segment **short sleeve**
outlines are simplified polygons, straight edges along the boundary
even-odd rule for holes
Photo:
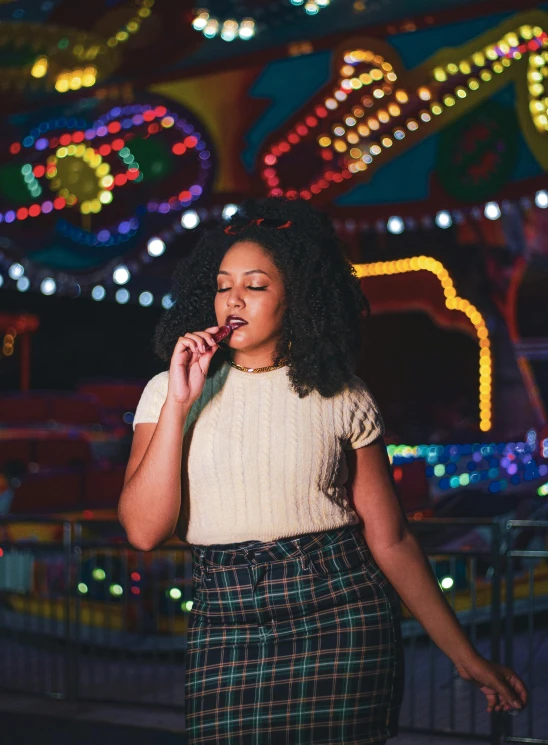
[[[136,409],[133,422],[133,430],[135,430],[135,425],[139,423],[154,423],[158,422],[162,408],[167,396],[169,377],[169,373],[166,371],[155,376],[148,382],[143,391]]]
[[[346,430],[343,445],[344,450],[357,449],[370,444],[380,437],[384,435],[385,427],[379,408],[373,396],[363,381],[356,376],[353,375],[344,397]]]

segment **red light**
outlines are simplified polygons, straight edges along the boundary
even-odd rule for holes
[[[141,591],[140,588],[134,586],[130,588],[132,589],[131,590],[132,594],[137,595],[139,595]]]
[[[18,220],[23,220],[27,218],[28,216],[28,209],[24,207],[20,207],[17,211],[16,215]]]
[[[109,132],[114,134],[119,132],[121,128],[121,124],[117,121],[112,121],[114,122],[109,123],[107,128]]]
[[[38,178],[44,176],[45,172],[45,167],[42,165],[38,165],[34,167],[33,172],[34,176]]]
[[[156,116],[159,117],[163,117],[167,114],[167,109],[163,106],[157,106],[155,110],[154,111]]]
[[[132,581],[138,582],[141,579],[141,575],[137,572],[132,572],[130,576],[131,576]]]
[[[127,179],[131,181],[136,179],[140,175],[140,171],[139,170],[134,168],[129,168],[127,174]]]
[[[273,196],[282,196],[283,194],[283,193],[282,189],[279,188],[275,188],[270,191],[270,195]]]
[[[68,146],[71,142],[71,135],[67,134],[63,134],[59,139],[59,143],[63,146]]]
[[[321,158],[327,161],[333,160],[334,156],[332,151],[323,148],[321,152]]]
[[[308,126],[309,127],[313,127],[317,126],[318,122],[319,121],[315,118],[317,117],[310,116],[306,118],[306,123]]]
[[[297,198],[298,195],[296,190],[288,190],[286,193],[286,197],[290,199],[294,199]]]
[[[321,118],[325,118],[326,117],[328,113],[326,109],[322,106],[318,106],[315,110],[317,115]]]
[[[198,141],[196,137],[192,136],[187,136],[184,141],[184,145],[189,148],[195,147],[196,146]]]
[[[122,149],[124,147],[125,143],[123,139],[121,138],[117,138],[112,142],[111,146],[114,151],[118,151]]]
[[[350,171],[346,169],[345,168],[342,172],[342,176],[344,179],[348,179],[352,178],[352,175]]]
[[[282,153],[285,152],[289,152],[290,148],[291,149],[290,145],[286,142],[282,142],[279,144],[279,148]]]
[[[72,135],[72,141],[75,143],[81,143],[84,139],[84,132],[80,131],[74,131]]]
[[[4,549],[0,548],[0,556],[1,558],[4,554],[3,550]]]
[[[310,191],[306,190],[304,190],[300,192],[301,199],[302,198],[306,200],[307,200],[311,198],[311,194]]]
[[[264,160],[267,165],[275,165],[277,161],[277,160],[276,156],[272,154],[269,154],[265,156]]]
[[[341,174],[339,173],[334,173],[333,178],[333,182],[334,180],[337,184],[338,183],[342,182],[343,178]]]
[[[176,155],[181,155],[185,153],[187,148],[182,142],[178,142],[180,143],[175,143],[172,148],[172,152]]]
[[[90,510],[85,510],[84,509],[83,514],[84,519],[91,519],[93,516],[93,512]]]
[[[53,201],[53,205],[56,210],[59,210],[64,208],[66,204],[66,200],[62,197],[58,197]]]
[[[34,204],[30,206],[29,211],[29,216],[34,217],[38,216],[41,212],[41,208],[39,204]]]
[[[127,180],[127,178],[125,174],[117,174],[114,178],[114,184],[117,186],[122,186],[126,184]]]
[[[400,467],[396,467],[393,469],[393,473],[394,481],[397,483],[401,482],[403,478],[403,469]]]
[[[276,170],[273,168],[268,168],[263,171],[264,178],[270,178],[275,176],[276,174]]]
[[[50,140],[49,144],[51,148],[56,148],[59,143],[59,138],[55,137],[54,137]]]
[[[273,178],[269,178],[268,181],[268,185],[272,187],[277,186],[279,183],[279,179],[275,177]]]
[[[186,191],[181,191],[179,194],[179,200],[182,202],[190,201],[192,199],[192,195],[190,191],[184,190]]]
[[[148,132],[151,134],[153,134],[159,131],[159,126],[157,123],[153,122],[148,127]]]
[[[101,156],[106,156],[110,154],[111,152],[111,146],[104,144],[99,147],[98,151]]]
[[[298,134],[294,133],[290,133],[287,138],[289,142],[293,144],[297,144],[300,140],[300,138]]]
[[[310,189],[313,194],[318,194],[321,190],[319,186],[315,184],[311,186]]]
[[[154,111],[150,110],[146,111],[142,114],[143,118],[143,120],[148,122],[152,121],[155,117]]]
[[[20,152],[21,148],[21,147],[20,143],[16,142],[10,145],[9,150],[11,154],[16,154]]]
[[[308,134],[308,128],[304,125],[301,124],[296,127],[296,130],[299,135],[304,136],[307,134]]]

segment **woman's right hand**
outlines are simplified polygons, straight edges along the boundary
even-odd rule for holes
[[[215,326],[202,331],[186,334],[178,339],[173,352],[170,364],[168,391],[168,399],[174,400],[178,404],[190,407],[200,396],[204,386],[211,360],[218,348],[211,335],[219,330],[220,326]]]

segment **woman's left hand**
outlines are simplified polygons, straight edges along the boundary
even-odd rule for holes
[[[455,664],[458,672],[461,677],[479,687],[486,697],[488,702],[487,712],[500,711],[508,711],[512,709],[522,710],[527,704],[528,694],[526,686],[518,675],[511,669],[483,658],[480,654],[476,654],[474,657],[464,663]]]

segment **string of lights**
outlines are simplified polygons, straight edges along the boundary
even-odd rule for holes
[[[237,20],[233,17],[227,18],[221,18],[213,12],[211,8],[201,8],[195,11],[192,25],[195,30],[201,32],[206,38],[211,39],[218,37],[227,42],[231,42],[238,39],[245,41],[252,39],[261,26],[269,22],[264,10],[260,12],[262,24],[257,21],[256,17],[246,16]],[[316,15],[323,9],[330,5],[331,0],[289,0],[289,5],[303,8],[306,14],[311,16]],[[279,12],[275,6],[274,13]]]
[[[2,90],[12,89],[19,91],[24,86],[34,90],[41,87],[63,93],[93,87],[98,80],[104,79],[113,72],[118,63],[117,47],[126,42],[139,31],[143,23],[151,16],[154,0],[132,0],[119,10],[129,18],[106,39],[93,31],[76,30],[70,27],[54,26],[46,24],[15,22],[2,24],[3,33],[0,37],[0,48],[8,45],[31,50],[33,58],[31,62],[2,68]]]
[[[508,83],[507,77],[525,76],[527,91],[527,114],[532,119],[536,133],[545,135],[548,128],[547,104],[543,83],[548,75],[548,35],[541,25],[524,24],[506,32],[490,32],[497,40],[459,58],[457,50],[453,50],[455,61],[439,64],[437,60],[409,73],[407,84],[398,83],[402,75],[385,56],[370,49],[357,47],[342,51],[342,59],[337,60],[338,81],[327,94],[321,93],[306,114],[301,116],[282,138],[275,137],[262,157],[262,176],[272,195],[298,196],[309,199],[359,174],[371,175],[377,167],[463,113]],[[285,177],[279,170],[280,162],[301,145],[308,145],[315,141],[319,147],[317,175],[304,187],[290,186],[291,170],[284,169]],[[546,160],[546,147],[534,142],[535,151],[542,160]],[[546,22],[546,14],[538,11],[534,15]],[[416,85],[422,75],[426,81]]]
[[[452,279],[442,263],[427,256],[419,256],[408,259],[401,259],[396,261],[378,262],[371,264],[356,264],[355,267],[358,277],[370,277],[411,272],[422,270],[432,272],[439,280],[446,298],[445,303],[448,309],[464,313],[473,325],[477,333],[479,348],[479,426],[482,432],[488,432],[492,426],[492,361],[489,334],[484,318],[474,305],[467,300],[458,296]]]
[[[414,460],[424,460],[426,464],[426,477],[433,482],[434,487],[442,491],[453,489],[471,488],[484,485],[490,494],[500,493],[511,487],[541,479],[548,475],[548,463],[539,461],[548,459],[548,439],[539,440],[536,430],[529,430],[524,442],[496,443],[479,443],[459,445],[389,445],[387,449],[390,461],[395,466],[402,465]],[[537,490],[538,496],[548,496],[548,484],[543,484]]]

